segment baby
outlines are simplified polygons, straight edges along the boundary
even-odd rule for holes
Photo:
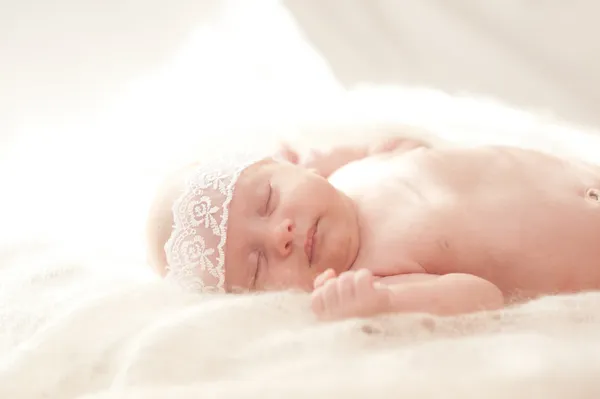
[[[204,292],[240,292],[289,289],[312,291],[312,310],[322,319],[365,317],[388,312],[421,312],[444,315],[502,308],[505,304],[548,294],[600,289],[600,168],[583,162],[562,159],[529,150],[508,147],[438,148],[413,139],[396,138],[369,146],[341,147],[303,159],[293,150],[284,146],[282,161],[275,158],[233,160],[216,166],[196,164],[179,171],[161,188],[149,215],[148,232],[150,260],[161,274],[191,289]]]

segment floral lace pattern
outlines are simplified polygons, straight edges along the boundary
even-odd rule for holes
[[[246,153],[227,158],[222,158],[214,162],[201,165],[186,182],[184,193],[173,203],[173,227],[171,235],[165,246],[165,252],[167,259],[167,279],[172,280],[186,289],[198,292],[220,293],[225,292],[225,247],[227,234],[228,208],[233,196],[236,181],[243,169],[262,158],[255,154]]]

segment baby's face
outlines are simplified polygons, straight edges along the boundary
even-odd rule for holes
[[[247,168],[239,177],[229,209],[229,214],[226,249],[226,286],[229,291],[246,290],[273,290],[293,288],[311,290],[314,278],[330,267],[338,273],[349,269],[358,254],[359,244],[359,230],[355,206],[349,198],[337,190],[325,179],[299,166],[268,160],[264,160]]]

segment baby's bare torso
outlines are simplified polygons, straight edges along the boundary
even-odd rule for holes
[[[493,282],[510,298],[529,297],[543,294],[600,289],[600,198],[595,197],[595,188],[600,193],[600,167],[564,160],[535,152],[514,148],[485,147],[469,149],[419,149],[409,153],[368,158],[343,167],[330,178],[331,183],[352,198],[357,203],[361,227],[361,249],[353,268],[369,268],[378,276],[420,273],[444,274],[457,272],[474,274]]]

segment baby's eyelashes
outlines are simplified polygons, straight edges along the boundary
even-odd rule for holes
[[[269,184],[269,193],[267,201],[265,207],[265,216],[271,216],[277,208],[279,204],[279,197],[277,189],[272,186],[272,184]]]
[[[272,196],[273,191],[271,183],[269,181],[268,185],[267,196],[265,203],[264,214],[268,216],[269,215],[273,212],[271,211],[270,211]]]

